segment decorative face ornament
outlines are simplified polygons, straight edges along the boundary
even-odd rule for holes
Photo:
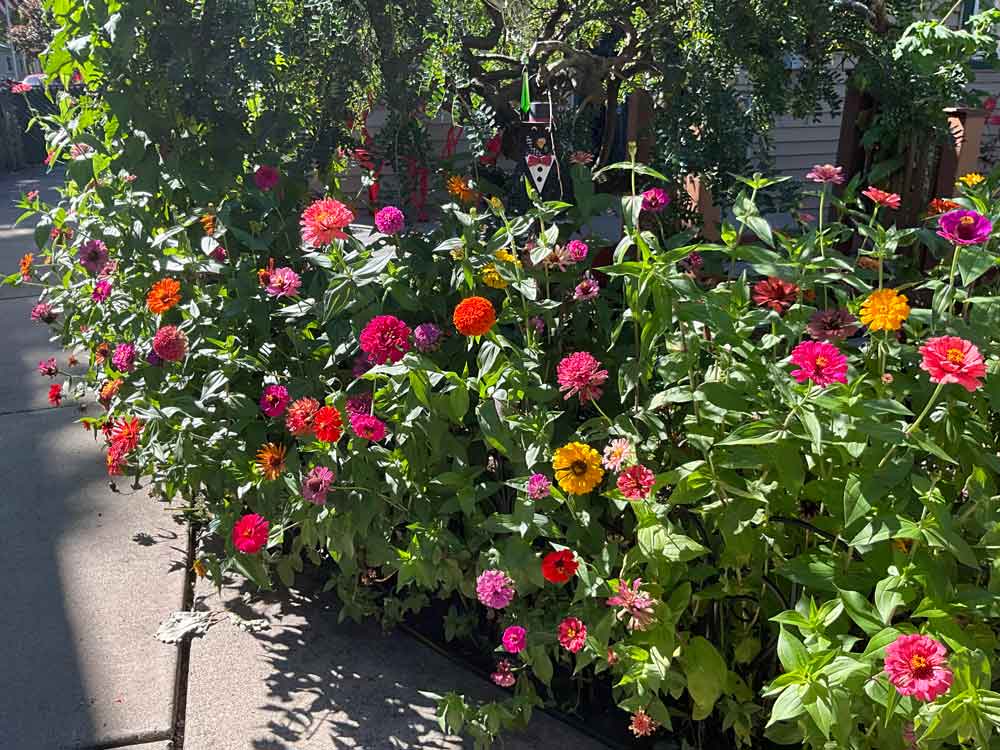
[[[546,132],[536,132],[526,136],[525,160],[528,173],[537,191],[541,193],[548,178],[554,161],[550,142]]]

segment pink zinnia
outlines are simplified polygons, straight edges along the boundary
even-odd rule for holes
[[[360,438],[375,442],[381,441],[386,436],[386,426],[381,420],[374,416],[367,414],[350,414],[350,422],[352,431]]]
[[[862,195],[866,196],[879,206],[895,209],[899,208],[901,204],[901,196],[897,194],[887,192],[871,186],[862,192]]]
[[[153,351],[164,361],[180,361],[185,355],[187,348],[187,339],[183,331],[175,326],[164,326],[159,329],[154,336],[152,344]]]
[[[112,290],[112,282],[107,279],[101,279],[95,283],[91,296],[92,300],[98,303],[102,303],[110,297]]]
[[[619,476],[617,480],[617,487],[624,497],[630,500],[640,500],[647,497],[655,484],[655,476],[651,470],[640,464],[635,464],[625,469]]]
[[[584,647],[587,633],[587,629],[584,623],[579,619],[575,617],[566,617],[558,624],[558,641],[564,648],[572,653],[577,653]]]
[[[598,282],[590,276],[587,276],[575,287],[573,297],[575,301],[580,302],[591,301],[599,296],[600,290],[600,286]]]
[[[345,403],[345,410],[349,416],[353,416],[357,414],[366,415],[371,412],[372,398],[372,394],[369,392],[349,397]]]
[[[367,354],[370,362],[377,365],[398,362],[409,350],[411,329],[402,321],[391,315],[382,315],[372,318],[362,331],[359,337],[360,348]]]
[[[301,438],[314,433],[313,420],[320,407],[319,403],[315,398],[306,397],[295,400],[289,407],[285,418],[286,427],[291,434]]]
[[[805,341],[796,346],[791,353],[791,363],[800,367],[790,373],[800,384],[810,380],[817,385],[825,387],[835,383],[847,383],[847,358],[833,345],[827,342]]]
[[[260,407],[263,413],[267,416],[273,418],[281,417],[285,412],[290,401],[289,393],[286,387],[278,384],[268,384],[263,390],[259,402]]]
[[[304,499],[314,504],[321,505],[325,503],[327,498],[327,493],[335,477],[333,471],[326,467],[322,466],[316,466],[310,472],[305,479],[302,486],[302,492]]]
[[[405,218],[403,212],[396,207],[391,205],[384,207],[375,213],[374,218],[374,223],[377,230],[381,233],[387,235],[394,235],[402,231],[405,225]]]
[[[514,625],[506,628],[502,637],[502,643],[504,648],[508,653],[517,654],[524,650],[526,646],[526,629],[520,626]]]
[[[277,185],[280,179],[280,173],[278,169],[272,166],[266,165],[260,165],[256,170],[253,177],[255,185],[262,191],[269,191]]]
[[[130,343],[122,343],[117,345],[112,358],[112,364],[117,371],[124,373],[131,372],[134,368],[136,354],[136,350],[134,345]]]
[[[609,374],[607,370],[600,369],[600,362],[590,354],[585,352],[576,352],[562,359],[557,367],[557,377],[560,392],[565,391],[564,401],[577,394],[581,403],[600,398],[602,394],[602,385],[607,379]]]
[[[901,695],[914,697],[921,701],[933,701],[948,692],[953,680],[953,675],[947,664],[947,650],[943,644],[931,637],[917,634],[899,636],[895,641],[887,646],[885,652],[885,671],[890,682]]]
[[[51,323],[55,321],[58,316],[51,305],[47,303],[39,303],[34,306],[30,312],[30,320],[38,322]]]
[[[670,197],[666,191],[659,187],[655,187],[647,190],[642,193],[642,210],[651,213],[659,213],[665,209],[671,201]]]
[[[239,519],[233,527],[232,540],[235,548],[240,552],[247,554],[254,554],[260,551],[268,542],[269,522],[259,514],[246,514]]]
[[[602,464],[605,470],[619,472],[623,466],[632,462],[635,460],[635,451],[630,441],[625,438],[617,438],[610,443],[604,450],[602,460]]]
[[[548,477],[540,473],[535,473],[529,479],[527,483],[527,492],[530,498],[535,500],[539,500],[549,496],[551,491],[551,482]]]
[[[929,373],[931,382],[944,384],[957,383],[964,387],[967,391],[972,392],[983,386],[981,379],[986,375],[986,368],[982,355],[973,343],[958,337],[944,336],[929,339],[919,350],[922,356],[920,367]]]
[[[476,591],[477,597],[482,604],[493,609],[502,609],[509,605],[516,593],[512,581],[506,573],[500,570],[491,569],[481,573],[477,579]]]
[[[643,710],[641,709],[633,713],[631,719],[629,728],[635,737],[645,737],[653,735],[658,727],[658,723]]]
[[[276,298],[294,296],[298,295],[301,285],[301,278],[294,270],[288,267],[281,267],[270,272],[266,289],[267,293]]]
[[[314,247],[320,247],[331,243],[336,239],[346,239],[348,235],[342,230],[354,220],[355,215],[347,206],[336,200],[329,198],[314,201],[301,215],[301,234],[303,242]]]
[[[106,245],[101,240],[90,240],[83,243],[79,249],[77,256],[80,263],[92,274],[97,274],[108,260],[108,253]]]
[[[56,359],[54,357],[44,361],[40,361],[38,365],[38,371],[40,375],[48,377],[55,377],[58,373],[58,368]]]
[[[586,243],[577,239],[575,239],[568,242],[565,247],[565,251],[568,258],[574,262],[580,262],[586,259],[589,253],[589,249]]]
[[[578,150],[571,153],[569,157],[569,162],[572,164],[576,164],[584,166],[591,164],[594,160],[593,154],[582,150]]]
[[[491,674],[491,680],[498,686],[506,688],[512,687],[516,682],[516,678],[512,670],[512,665],[510,661],[506,659],[501,659],[497,665],[496,671]]]
[[[830,183],[839,185],[845,181],[845,177],[843,173],[843,167],[826,164],[818,165],[817,163],[806,175],[806,179],[819,183]]]
[[[605,602],[609,606],[621,608],[616,617],[621,621],[625,621],[629,630],[636,631],[645,631],[654,620],[654,608],[657,601],[639,589],[642,583],[641,579],[636,579],[633,583],[623,579],[617,583],[617,593]]]

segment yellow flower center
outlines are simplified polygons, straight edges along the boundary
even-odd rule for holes
[[[917,670],[924,669],[928,667],[928,663],[926,658],[922,655],[918,654],[913,654],[910,659],[910,665],[913,670]]]
[[[947,349],[946,355],[949,362],[958,365],[963,363],[964,359],[964,353],[959,349],[955,348]]]
[[[825,367],[828,365],[828,361],[826,357],[822,356],[818,356],[815,361],[816,367]]]
[[[962,225],[967,226],[974,224],[975,221],[973,217],[969,216],[965,216],[961,218],[959,223]]]
[[[586,474],[588,470],[588,466],[586,462],[582,460],[575,460],[571,465],[571,470],[574,475],[578,476],[582,476]]]

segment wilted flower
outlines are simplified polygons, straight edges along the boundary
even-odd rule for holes
[[[575,287],[573,297],[575,301],[580,302],[591,301],[597,298],[600,292],[600,287],[597,281],[588,275],[584,277],[582,281]]]
[[[637,579],[631,582],[624,580],[617,582],[617,593],[605,602],[609,606],[621,608],[616,617],[625,623],[629,630],[636,631],[645,631],[654,620],[654,611],[657,601],[641,590],[642,579]]]
[[[636,737],[645,737],[653,735],[658,727],[658,723],[654,720],[643,710],[638,710],[632,714],[629,729]]]
[[[856,318],[846,309],[831,309],[827,310],[820,310],[812,315],[806,327],[807,331],[812,338],[822,341],[834,341],[843,340],[852,336],[859,330],[859,324]]]
[[[94,239],[85,242],[80,246],[77,255],[79,261],[91,274],[97,274],[108,260],[108,251],[106,246],[102,241]]]
[[[571,153],[569,157],[569,162],[572,164],[576,164],[586,166],[590,164],[594,161],[594,157],[592,153],[580,150],[578,150]]]
[[[864,190],[861,194],[870,199],[879,206],[895,209],[899,208],[901,204],[901,198],[898,194],[886,192],[872,186]]]
[[[40,375],[47,377],[55,377],[58,373],[58,368],[56,359],[54,357],[44,361],[40,361],[38,365],[38,371]]]
[[[806,179],[818,183],[830,183],[839,185],[845,181],[845,177],[843,173],[843,167],[829,164],[816,164],[806,175]]]
[[[512,671],[512,665],[510,661],[506,659],[501,659],[497,665],[496,671],[491,674],[491,680],[498,686],[506,688],[512,687],[516,682],[516,678]]]
[[[56,320],[58,316],[51,305],[47,303],[38,303],[32,307],[30,314],[30,320],[37,322],[51,323]]]
[[[443,333],[439,326],[432,323],[424,323],[416,326],[413,332],[414,343],[417,349],[422,352],[427,353],[435,351],[440,348]]]
[[[321,505],[325,503],[327,498],[327,493],[335,477],[334,472],[328,468],[323,466],[316,466],[310,472],[303,481],[302,492],[304,499],[314,504]]]
[[[788,282],[776,277],[769,277],[754,284],[752,292],[752,297],[755,303],[761,306],[765,306],[781,314],[787,311],[797,299],[798,287],[794,283]]]

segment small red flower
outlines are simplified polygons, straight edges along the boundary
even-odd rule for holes
[[[315,430],[316,437],[321,441],[330,443],[334,443],[338,441],[342,435],[343,429],[342,417],[338,409],[332,406],[323,406],[316,413],[313,419],[313,426]]]
[[[543,559],[541,565],[543,577],[550,582],[558,584],[563,584],[575,575],[579,565],[572,551],[565,549],[548,553]]]
[[[267,542],[269,530],[269,521],[257,514],[246,514],[237,521],[233,528],[232,537],[234,547],[239,551],[246,554],[254,554],[263,549]]]
[[[584,623],[579,619],[575,617],[567,617],[562,620],[558,626],[558,638],[559,642],[564,648],[572,653],[578,653],[583,647],[586,641],[587,629]]]
[[[48,393],[48,401],[52,406],[57,407],[61,405],[62,397],[62,384],[54,384],[50,386]]]
[[[752,298],[756,304],[768,307],[781,314],[787,311],[796,300],[799,288],[794,283],[788,282],[776,277],[770,277],[756,283],[753,287]]]
[[[894,209],[899,209],[901,202],[901,196],[895,193],[890,193],[871,186],[861,193],[870,199],[879,206]]]

